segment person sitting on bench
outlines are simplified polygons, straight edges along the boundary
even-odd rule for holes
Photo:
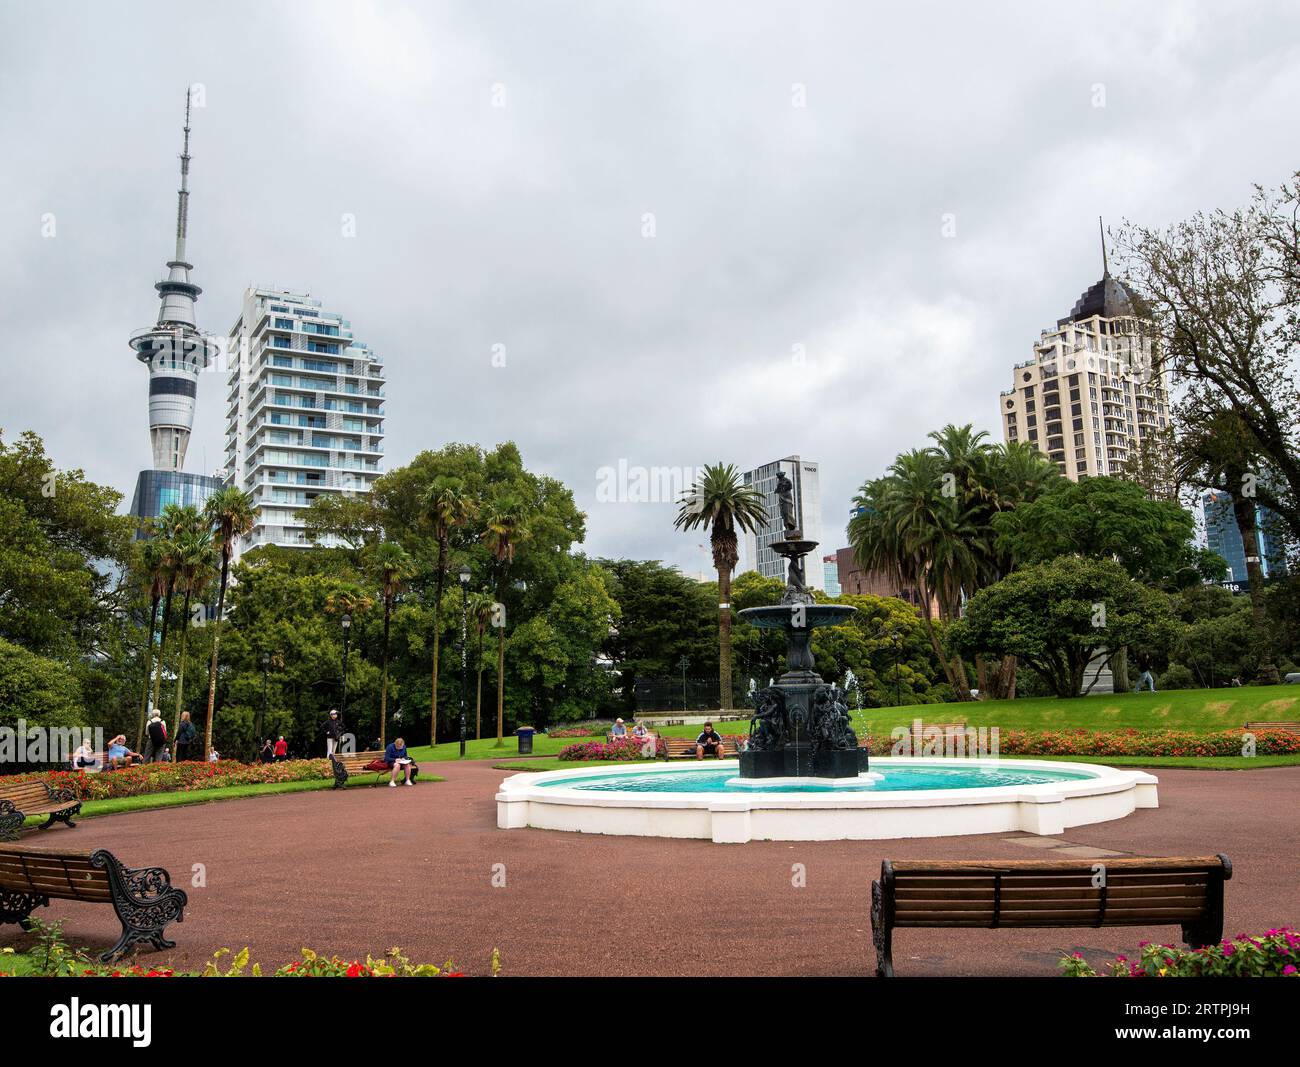
[[[722,758],[723,752],[723,741],[720,735],[714,730],[711,722],[705,722],[703,731],[696,738],[696,759],[701,759],[707,754],[712,755],[716,758]]]
[[[611,738],[627,737],[627,730],[622,717],[616,719],[611,730]]]
[[[109,743],[106,751],[107,763],[109,768],[127,767],[133,764],[143,762],[141,754],[134,752],[126,745],[126,736],[120,734]]]
[[[397,783],[396,779],[399,772],[405,773],[405,785],[413,785],[412,776],[413,772],[418,771],[418,767],[409,756],[403,738],[399,737],[387,745],[384,756],[384,762],[390,769],[390,787],[396,787]]]

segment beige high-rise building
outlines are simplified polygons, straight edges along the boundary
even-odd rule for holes
[[[1006,441],[1028,441],[1049,457],[1070,480],[1099,475],[1124,476],[1125,466],[1145,443],[1157,449],[1159,436],[1169,424],[1167,375],[1161,370],[1152,370],[1152,330],[1137,314],[1131,292],[1109,273],[1103,246],[1104,277],[1084,292],[1068,316],[1043,333],[1034,347],[1033,358],[1014,366],[1012,388],[1001,393],[1001,415]]]

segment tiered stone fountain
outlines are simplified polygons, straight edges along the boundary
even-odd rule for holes
[[[769,546],[788,561],[787,581],[780,604],[744,609],[737,614],[757,627],[785,631],[787,669],[775,684],[748,695],[753,708],[748,749],[740,755],[739,775],[743,779],[806,778],[856,779],[868,766],[867,751],[859,748],[849,718],[844,694],[838,687],[826,684],[816,670],[810,642],[814,628],[842,624],[857,611],[852,606],[818,603],[806,587],[804,559],[819,543],[805,539],[795,524],[791,482],[781,474],[777,490],[784,536]]]

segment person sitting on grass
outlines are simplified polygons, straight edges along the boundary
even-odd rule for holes
[[[696,753],[697,759],[702,759],[707,753],[719,759],[723,758],[723,741],[720,735],[714,730],[711,722],[705,722],[703,731],[696,738]]]
[[[414,784],[412,778],[414,774],[418,772],[418,767],[409,756],[403,738],[399,737],[387,745],[384,756],[384,762],[390,769],[390,787],[396,787],[398,772],[404,773],[405,783],[408,787]]]

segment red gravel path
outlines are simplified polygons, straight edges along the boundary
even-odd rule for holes
[[[448,780],[419,786],[292,794],[88,819],[74,830],[58,827],[40,835],[42,846],[108,847],[129,865],[164,865],[191,896],[185,922],[169,930],[178,948],[147,960],[193,969],[218,948],[252,946],[254,958],[271,965],[291,960],[304,945],[352,957],[400,945],[413,959],[440,962],[449,956],[470,973],[484,973],[494,946],[501,950],[505,973],[517,975],[869,975],[874,968],[869,919],[869,886],[883,858],[1026,858],[1045,855],[1004,835],[893,842],[715,844],[496,828],[494,794],[505,773],[483,763],[441,764],[435,769]],[[1159,770],[1161,808],[1113,822],[1066,831],[1067,843],[1148,855],[1227,853],[1236,868],[1227,889],[1227,934],[1300,921],[1300,767],[1240,772]],[[1148,939],[1176,940],[1175,928],[1111,930],[1015,931],[901,931],[894,940],[899,975],[1053,974],[1060,951],[1078,950],[1099,961]],[[107,946],[116,938],[116,922],[109,908],[58,900],[37,915],[67,919],[65,930],[73,942]],[[187,886],[196,863],[206,868],[206,889]],[[792,887],[792,864],[806,866],[806,888]],[[491,884],[496,864],[504,864],[506,887]],[[0,940],[26,944],[10,926]]]

